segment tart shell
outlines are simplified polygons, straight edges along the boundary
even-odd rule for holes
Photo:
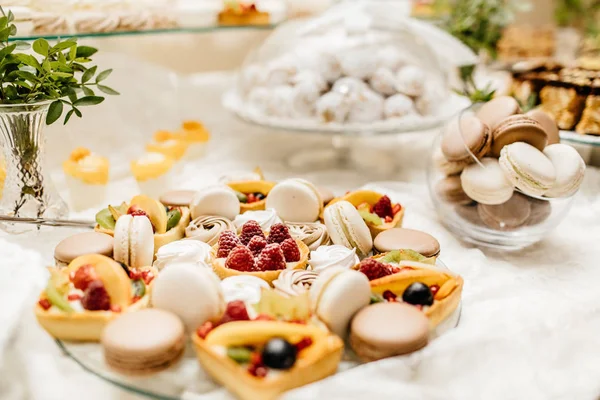
[[[218,21],[220,25],[229,26],[252,25],[270,25],[270,15],[268,12],[254,11],[247,12],[242,14],[238,14],[229,10],[224,10],[219,13],[218,17]]]
[[[212,255],[213,258],[212,263],[213,269],[219,278],[223,280],[228,277],[242,275],[249,275],[257,277],[266,281],[272,286],[272,282],[278,278],[282,270],[270,271],[245,272],[227,268],[225,265],[225,258],[215,258],[218,250],[218,244],[213,246]],[[300,240],[295,240],[300,250],[300,261],[293,263],[287,263],[288,265],[287,269],[305,269],[307,264],[310,251],[306,244]]]
[[[266,201],[266,197],[274,186],[275,186],[275,182],[263,181],[239,181],[235,182],[230,182],[226,184],[234,190],[243,193],[262,193],[265,197],[265,199],[249,204],[245,203],[240,203],[240,210],[242,214],[247,211],[252,211],[265,210]]]
[[[367,203],[372,206],[378,202],[380,198],[384,196],[383,194],[373,191],[367,190],[361,190],[357,191],[351,192],[342,197],[336,198],[326,205],[329,206],[340,201],[348,201],[356,207],[363,203]],[[374,238],[380,233],[389,229],[399,227],[402,225],[405,209],[404,207],[401,207],[400,211],[394,215],[394,217],[391,222],[378,225],[366,222],[373,238]]]

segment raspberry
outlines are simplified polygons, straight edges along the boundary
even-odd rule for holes
[[[300,261],[300,251],[298,246],[295,240],[290,238],[284,241],[281,245],[281,248],[283,252],[284,256],[286,262],[296,262]]]
[[[273,225],[270,230],[269,236],[267,240],[268,244],[277,243],[281,243],[287,239],[291,238],[288,227],[285,224],[279,223]]]
[[[249,321],[250,319],[244,302],[239,300],[228,302],[226,310],[218,324],[219,325],[230,322],[237,321]]]
[[[387,196],[382,196],[374,206],[373,204],[372,212],[376,214],[381,218],[385,218],[387,216],[393,217],[394,215],[390,198]]]
[[[251,251],[247,247],[240,244],[229,253],[225,262],[225,267],[232,269],[245,272],[256,271],[254,257]]]
[[[243,224],[240,236],[240,240],[243,245],[248,245],[251,239],[256,236],[262,237],[264,240],[265,236],[261,228],[257,221],[251,220]]]
[[[127,214],[134,216],[147,216],[147,213],[137,205],[131,205],[127,211]]]
[[[52,306],[52,305],[48,299],[40,299],[38,303],[42,309],[47,310],[51,308]]]
[[[440,288],[440,286],[438,285],[434,285],[430,286],[430,289],[433,296],[435,297],[435,296],[439,290]]]
[[[256,377],[261,377],[261,378],[266,376],[268,371],[264,364],[262,360],[262,356],[260,352],[255,352],[251,354],[251,358],[248,367],[248,372],[252,375]]]
[[[218,249],[217,258],[227,258],[231,250],[241,243],[235,232],[230,230],[226,230],[219,235]]]
[[[98,276],[93,265],[83,265],[70,275],[70,279],[73,283],[75,288],[80,290],[85,291],[91,282],[98,279]]]
[[[254,236],[250,241],[248,244],[248,247],[255,257],[259,257],[260,254],[265,247],[266,247],[267,243],[265,238],[260,236]]]
[[[208,334],[214,329],[214,325],[211,321],[207,321],[197,329],[196,333],[200,338],[205,339]]]
[[[259,270],[263,271],[274,270],[281,270],[286,268],[286,263],[284,255],[280,245],[276,243],[273,243],[266,246],[264,250],[260,254],[257,265]]]
[[[296,349],[298,353],[304,349],[310,346],[313,342],[311,338],[309,337],[304,337],[304,338],[299,341],[299,342],[295,344]]]
[[[385,290],[382,296],[386,301],[391,302],[396,302],[397,296],[392,291],[388,290]]]
[[[92,311],[97,311],[101,310],[105,311],[110,310],[111,306],[110,303],[110,299],[103,282],[98,279],[89,283],[82,299],[81,300],[82,305],[84,309]]]
[[[148,285],[154,280],[155,276],[153,272],[149,270],[144,270],[142,273],[142,278],[145,284]]]
[[[370,281],[384,277],[392,274],[393,270],[391,266],[382,263],[374,259],[364,259],[359,265],[359,271],[363,273],[367,276]]]

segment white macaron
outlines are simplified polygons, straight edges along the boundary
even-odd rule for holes
[[[116,261],[123,263],[133,268],[137,268],[152,265],[154,254],[154,236],[152,224],[147,216],[139,216],[123,215],[118,219],[114,229],[114,233],[113,256]]]
[[[344,339],[348,333],[348,328],[353,316],[360,310],[370,304],[371,292],[369,281],[366,275],[354,270],[341,267],[332,267],[323,271],[313,283],[309,292],[312,309],[315,314],[322,322],[326,324],[331,331]]]
[[[556,174],[556,179],[551,189],[544,194],[546,197],[567,197],[571,196],[577,192],[582,182],[585,175],[586,166],[584,161],[578,152],[571,146],[564,144],[553,144],[546,147],[543,152],[554,165]]]
[[[266,200],[266,209],[274,208],[281,219],[286,222],[315,222],[318,218],[323,209],[323,203],[318,189],[311,182],[301,179],[295,178],[282,181],[275,186],[270,192]]]
[[[482,166],[477,163],[471,164],[464,169],[460,177],[462,188],[468,197],[482,204],[491,205],[503,204],[509,200],[513,195],[514,187],[505,175],[497,159],[486,157],[479,161],[484,165]]]
[[[155,280],[152,292],[152,304],[154,308],[170,311],[181,319],[190,333],[207,321],[219,318],[225,310],[225,302],[219,279],[209,268],[199,268],[195,263],[180,263],[170,265],[162,271]]]
[[[334,244],[341,245],[351,249],[356,249],[359,256],[367,256],[372,249],[373,245],[372,237],[369,229],[365,222],[355,207],[350,203],[346,201],[340,201],[325,208],[324,215],[324,221],[328,232]]]
[[[190,205],[192,217],[192,219],[207,215],[224,217],[228,219],[233,220],[240,212],[240,202],[234,190],[225,185],[217,185],[203,189],[195,194]]]

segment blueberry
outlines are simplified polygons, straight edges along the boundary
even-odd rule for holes
[[[434,300],[433,294],[430,289],[426,284],[419,282],[414,282],[406,288],[402,296],[403,301],[410,304],[415,305],[429,306],[433,304]]]
[[[266,343],[262,353],[262,360],[265,366],[270,368],[283,370],[291,368],[295,364],[297,355],[297,348],[284,339],[280,338],[273,338]]]
[[[266,197],[265,196],[263,193],[258,193],[258,192],[254,194],[256,199],[258,200],[262,200]]]

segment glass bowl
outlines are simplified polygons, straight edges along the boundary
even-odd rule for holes
[[[449,124],[458,124],[459,128],[463,119],[468,116],[473,116],[479,105],[473,105],[452,118],[440,131],[433,143],[427,173],[428,185],[433,204],[443,225],[461,240],[477,245],[504,250],[519,250],[540,241],[565,218],[574,200],[574,196],[563,198],[547,198],[527,195],[516,189],[509,201],[499,205],[488,205],[480,204],[468,197],[462,189],[460,178],[461,171],[451,176],[442,172],[440,166],[444,161],[441,145],[443,135]],[[472,155],[471,163],[477,163],[480,168],[487,168]]]

